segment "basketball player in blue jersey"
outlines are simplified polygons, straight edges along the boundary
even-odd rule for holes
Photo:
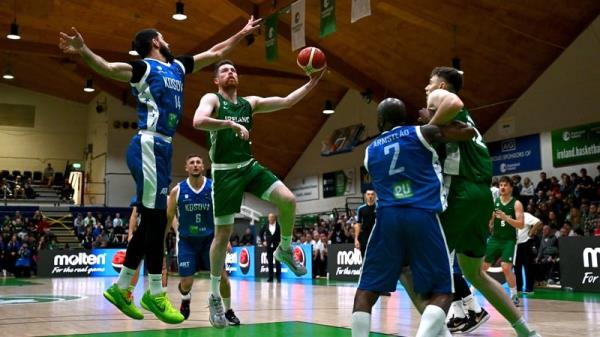
[[[212,202],[212,180],[207,178],[203,175],[204,169],[202,158],[197,155],[187,156],[185,169],[189,177],[179,183],[170,191],[167,208],[168,226],[174,228],[178,234],[178,258],[179,274],[181,278],[178,288],[182,296],[180,311],[184,318],[188,319],[190,312],[191,292],[194,280],[194,273],[200,270],[210,270],[210,260],[209,256],[210,248],[214,235],[214,222]],[[225,309],[225,316],[229,325],[237,325],[241,324],[231,307],[231,291],[228,275],[223,267],[221,275],[220,288]]]
[[[453,294],[452,274],[447,244],[437,215],[446,208],[446,193],[443,187],[441,167],[432,144],[453,140],[457,141],[470,139],[474,134],[473,130],[464,126],[460,127],[415,126],[407,125],[408,119],[403,102],[394,98],[387,98],[378,105],[378,128],[382,132],[366,149],[364,163],[372,178],[374,189],[378,196],[376,222],[368,242],[358,287],[355,295],[352,319],[352,337],[365,337],[369,336],[371,309],[381,293],[395,291],[397,282],[404,266],[410,264],[415,292],[427,302],[416,337],[445,336],[449,333],[445,327],[445,317]]]
[[[219,60],[247,35],[258,29],[260,20],[254,20],[252,16],[243,29],[228,39],[199,54],[174,58],[161,33],[154,29],[146,29],[137,33],[134,40],[135,49],[143,59],[129,62],[108,62],[87,47],[80,33],[73,27],[74,36],[60,32],[59,47],[66,53],[79,54],[90,67],[103,76],[120,81],[129,82],[137,102],[138,123],[140,131],[132,139],[127,150],[127,163],[136,184],[138,211],[141,215],[141,223],[128,245],[124,266],[121,271],[117,282],[104,292],[104,296],[127,316],[136,319],[143,319],[142,313],[135,305],[128,287],[139,263],[145,256],[149,277],[149,290],[145,292],[141,302],[142,307],[154,313],[157,318],[167,323],[180,323],[185,319],[171,304],[161,284],[161,275],[165,229],[167,224],[166,211],[166,202],[170,181],[172,148],[171,139],[182,116],[184,80],[185,75],[196,71]]]

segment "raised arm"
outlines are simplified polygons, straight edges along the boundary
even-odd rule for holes
[[[226,40],[215,45],[208,50],[193,56],[194,62],[194,66],[193,73],[219,60],[228,53],[246,36],[251,34],[257,30],[260,26],[262,19],[255,19],[251,16],[246,25],[238,32]]]
[[[322,71],[318,74],[312,75],[309,81],[302,86],[292,92],[285,97],[264,97],[252,96],[246,97],[253,109],[253,113],[264,113],[276,111],[292,107],[308,94],[318,83],[325,71]]]
[[[204,95],[201,99],[198,107],[196,110],[193,120],[193,127],[197,129],[208,131],[215,131],[230,128],[235,130],[238,136],[245,140],[249,139],[249,131],[242,125],[230,120],[223,120],[212,117],[219,106],[219,101],[216,94],[210,93]]]
[[[455,94],[443,89],[437,89],[429,94],[427,100],[427,109],[434,111],[436,112],[428,124],[436,125],[444,125],[453,120],[463,107],[464,105],[461,99]]]
[[[73,54],[79,54],[88,65],[96,72],[105,77],[124,82],[130,81],[132,74],[132,67],[130,64],[122,62],[107,62],[105,59],[91,51],[84,42],[81,34],[73,27],[72,28],[74,33],[73,37],[60,31],[59,46],[64,53]]]
[[[441,126],[433,125],[424,125],[420,127],[424,137],[430,144],[461,141],[466,141],[472,139],[477,134],[474,128],[468,126],[467,124],[456,121],[451,123],[450,125]]]

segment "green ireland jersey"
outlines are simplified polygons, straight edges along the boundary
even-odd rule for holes
[[[230,128],[214,131],[210,131],[210,137],[209,141],[210,145],[209,155],[212,163],[223,164],[239,163],[249,161],[252,157],[249,140],[244,140],[237,136],[236,132]],[[246,127],[250,131],[252,127],[252,108],[249,102],[241,97],[237,98],[238,102],[234,103],[227,100],[217,92],[216,94],[219,100],[219,108],[215,118],[222,120],[231,120]]]
[[[498,218],[494,217],[494,222],[493,237],[497,239],[508,240],[516,240],[517,230],[512,226],[508,223]],[[515,204],[516,200],[513,196],[511,199],[506,205],[501,202],[501,198],[497,198],[494,203],[495,209],[503,211],[506,215],[513,219],[516,219],[515,210]]]
[[[489,153],[485,143],[480,133],[477,129],[474,122],[471,118],[467,109],[463,108],[454,119],[465,123],[474,128],[476,132],[476,136],[471,141],[446,143],[446,158],[444,162],[444,173],[451,176],[459,176],[464,179],[474,182],[490,184],[492,176],[492,165]]]

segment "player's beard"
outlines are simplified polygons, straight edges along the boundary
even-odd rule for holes
[[[174,57],[169,48],[163,43],[161,43],[161,47],[160,45],[159,51],[164,58],[170,63],[174,60]]]

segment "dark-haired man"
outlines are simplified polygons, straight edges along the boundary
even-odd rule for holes
[[[249,192],[276,205],[279,210],[279,218],[281,229],[281,242],[273,254],[278,261],[285,263],[294,274],[301,275],[306,274],[306,268],[293,257],[291,246],[292,232],[296,205],[294,195],[274,174],[257,162],[251,154],[249,138],[249,131],[252,126],[253,114],[271,112],[292,107],[310,92],[317,84],[324,72],[313,74],[308,82],[284,97],[238,96],[238,75],[234,64],[227,59],[216,63],[213,82],[218,88],[218,92],[206,94],[202,97],[194,117],[193,124],[196,129],[209,131],[211,145],[209,153],[212,164],[213,191],[214,195],[215,234],[210,253],[211,273],[209,303],[211,322],[218,329],[226,326],[219,289],[221,267],[225,261],[226,249],[233,226],[234,216],[240,209],[244,192]]]
[[[73,27],[74,36],[60,32],[59,47],[66,53],[80,54],[85,62],[100,75],[123,82],[129,82],[137,102],[138,123],[140,131],[132,139],[127,150],[127,164],[136,184],[138,210],[141,215],[141,223],[128,245],[124,265],[116,282],[104,292],[104,296],[127,316],[136,319],[143,319],[143,315],[133,302],[132,293],[128,290],[131,280],[140,261],[145,257],[148,269],[149,283],[149,290],[144,293],[141,303],[144,308],[154,313],[157,318],[167,323],[180,323],[185,319],[171,304],[162,286],[161,276],[165,230],[167,223],[166,213],[168,188],[170,183],[172,150],[171,139],[182,116],[184,76],[217,61],[247,35],[258,29],[259,20],[254,20],[252,16],[243,29],[228,39],[199,54],[175,58],[171,53],[168,44],[156,29],[146,29],[137,33],[134,40],[135,49],[143,59],[129,62],[108,62],[90,50],[85,44],[81,34]]]
[[[364,163],[372,178],[374,190],[378,197],[376,223],[368,241],[358,286],[355,296],[352,318],[352,337],[367,337],[369,333],[372,307],[382,293],[395,291],[398,279],[405,265],[409,264],[413,282],[410,291],[414,291],[425,302],[417,337],[448,335],[444,320],[453,294],[452,276],[449,253],[438,216],[446,207],[446,195],[438,156],[431,144],[449,141],[469,140],[474,134],[472,128],[461,128],[459,133],[450,134],[451,128],[432,125],[416,126],[408,125],[408,117],[403,102],[394,98],[387,98],[378,105],[377,124],[381,134],[366,148]],[[415,301],[416,306],[421,305]]]
[[[446,185],[449,186],[448,209],[440,216],[450,251],[456,253],[460,267],[466,277],[511,324],[519,337],[532,336],[540,336],[535,331],[530,329],[523,317],[499,284],[484,272],[481,267],[486,248],[486,241],[489,234],[488,227],[489,217],[495,207],[489,187],[492,175],[491,159],[486,145],[463,103],[457,94],[462,88],[463,76],[459,70],[449,67],[436,67],[431,73],[429,82],[425,89],[427,97],[427,109],[435,114],[429,123],[436,125],[444,125],[456,120],[466,123],[477,130],[476,136],[470,141],[446,144],[446,158],[443,164]]]
[[[492,234],[487,243],[486,253],[482,270],[487,271],[491,265],[501,258],[501,267],[510,289],[510,294],[513,302],[516,306],[520,305],[516,287],[516,277],[513,271],[513,266],[516,246],[517,234],[517,230],[524,228],[524,212],[522,203],[512,196],[513,186],[513,182],[509,176],[502,176],[499,181],[499,188],[500,196],[494,201],[495,205],[495,210],[490,221],[490,227]]]

